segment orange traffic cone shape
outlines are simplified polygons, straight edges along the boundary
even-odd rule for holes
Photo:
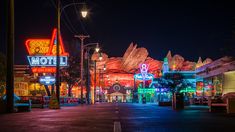
[[[49,108],[52,109],[59,109],[60,107],[60,106],[57,99],[56,94],[53,92],[49,102]]]

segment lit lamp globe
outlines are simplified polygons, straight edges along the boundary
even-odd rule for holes
[[[99,58],[100,62],[103,58],[101,55]]]
[[[100,49],[97,43],[95,50],[97,52],[99,52]]]
[[[81,13],[82,17],[85,18],[86,18],[86,17],[88,13],[88,11],[86,10],[82,10]]]
[[[103,60],[102,53],[99,53],[99,59],[101,62],[102,58]]]

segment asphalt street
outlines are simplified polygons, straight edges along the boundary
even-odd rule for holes
[[[30,112],[25,112],[9,114],[4,114],[0,115],[0,131],[5,132],[68,132],[112,132],[115,130],[121,130],[123,132],[193,132],[214,132],[218,131],[222,132],[231,131],[231,132],[235,131],[235,115],[229,115],[225,113],[209,113],[207,106],[193,106],[187,107],[183,110],[179,111],[175,111],[170,108],[172,107],[161,107],[155,104],[110,103],[99,103],[101,104],[90,105],[63,107],[59,110],[45,109],[34,109]]]

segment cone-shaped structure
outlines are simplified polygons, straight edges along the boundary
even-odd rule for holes
[[[203,65],[202,60],[202,58],[200,56],[197,62],[196,67],[197,68],[198,68],[202,66]]]
[[[166,57],[168,60],[169,62],[172,58],[171,51],[169,50]]]

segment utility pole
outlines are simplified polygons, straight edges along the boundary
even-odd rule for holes
[[[84,45],[84,40],[85,38],[89,38],[89,35],[76,35],[73,37],[78,37],[81,41],[80,46],[81,44],[81,49],[80,58],[81,56],[80,65],[80,74],[81,84],[80,82],[81,90],[81,104],[83,104],[83,59]]]
[[[57,36],[56,43],[57,41],[56,46],[56,95],[58,100],[59,106],[60,104],[60,72],[59,74],[60,70],[59,72],[60,68],[60,38],[59,40],[60,36],[60,18],[61,14],[60,10],[61,12],[60,5],[60,0],[57,0]]]
[[[15,41],[14,34],[14,0],[6,0],[7,8],[6,22],[7,28],[7,68],[6,85],[6,94],[7,104],[6,109],[8,113],[10,113],[14,112],[14,104],[13,100],[14,96],[14,45]]]

